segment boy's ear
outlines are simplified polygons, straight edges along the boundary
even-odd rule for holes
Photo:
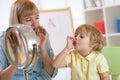
[[[90,43],[90,47],[93,49],[94,48],[96,48],[97,44],[98,43]]]
[[[98,43],[94,43],[93,45],[92,43],[92,49],[94,50],[98,49],[99,44]]]
[[[90,43],[90,47],[94,47],[95,45],[95,43],[91,42]]]

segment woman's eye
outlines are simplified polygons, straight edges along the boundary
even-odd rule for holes
[[[30,22],[31,20],[32,19],[27,19],[26,22]]]
[[[36,17],[36,19],[39,19],[39,17]]]
[[[38,16],[37,14],[36,19],[39,19],[39,15]]]

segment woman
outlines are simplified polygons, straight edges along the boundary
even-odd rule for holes
[[[35,69],[30,73],[29,72],[28,78],[29,76],[29,80],[51,80],[51,78],[55,76],[57,72],[58,71],[54,69],[52,65],[53,56],[53,51],[50,44],[49,37],[45,29],[41,26],[40,27],[39,20],[39,11],[35,4],[32,1],[28,0],[18,0],[14,2],[11,8],[10,16],[10,20],[9,21],[10,25],[21,24],[25,24],[31,26],[37,34],[37,35],[41,40],[41,44],[39,45],[40,51],[41,49],[40,56],[40,57],[37,65]],[[23,73],[18,70],[12,65],[10,65],[5,55],[4,46],[2,43],[3,43],[3,37],[4,33],[2,33],[0,37],[0,80],[22,80],[24,79],[23,74]],[[6,76],[7,74],[7,78]]]

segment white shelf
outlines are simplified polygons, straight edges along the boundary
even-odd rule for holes
[[[106,34],[106,36],[120,36],[120,33],[118,33],[108,34],[110,33]]]
[[[93,7],[87,8],[89,7],[85,8],[84,6],[84,10],[85,22],[86,23],[90,24],[95,25],[96,20],[97,21],[99,21],[103,20],[104,22],[105,27],[105,31],[106,33],[102,36],[104,36],[105,46],[120,46],[120,41],[119,43],[120,39],[120,32],[118,32],[117,23],[117,18],[120,18],[120,4],[113,4],[109,5],[106,5],[98,7]],[[85,7],[85,1],[83,0],[84,4]]]
[[[90,8],[83,10],[86,12],[97,10],[104,8],[102,7],[93,7],[95,8]]]

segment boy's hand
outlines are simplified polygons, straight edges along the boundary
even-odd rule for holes
[[[67,37],[67,41],[66,48],[70,50],[74,48],[73,41],[74,43],[74,37],[68,36]]]

